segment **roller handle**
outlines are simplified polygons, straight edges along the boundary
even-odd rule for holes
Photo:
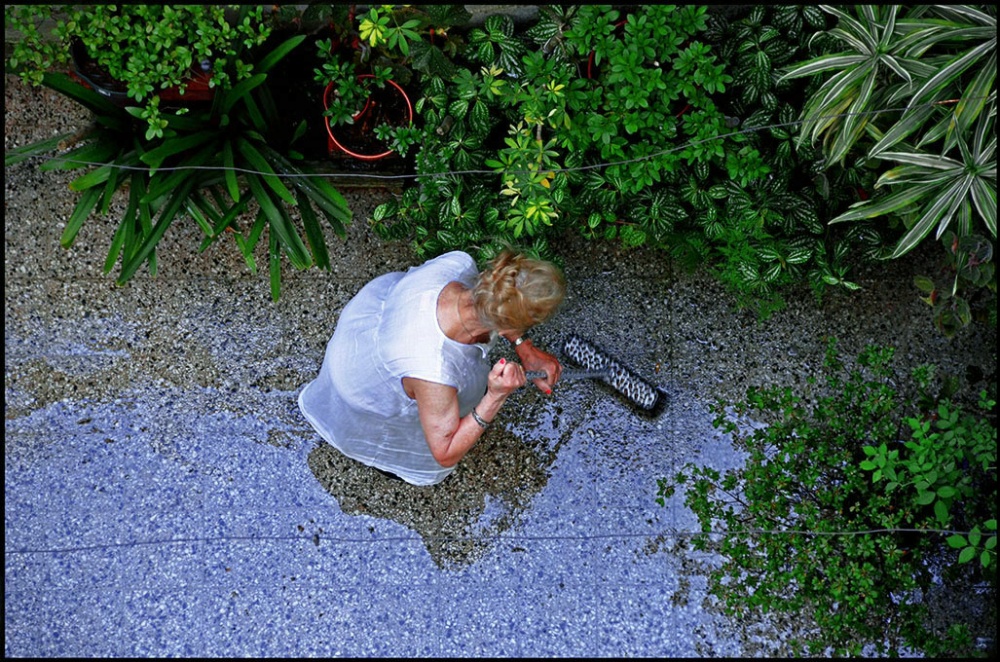
[[[611,376],[611,371],[607,369],[599,370],[575,369],[563,369],[560,378],[561,380],[566,379],[606,378]],[[536,379],[545,379],[548,374],[544,371],[525,371],[526,379],[529,381]]]

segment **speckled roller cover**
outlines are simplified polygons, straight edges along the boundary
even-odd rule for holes
[[[588,341],[572,333],[567,339],[563,348],[564,355],[573,362],[589,370],[610,369],[611,375],[601,380],[614,388],[631,403],[648,413],[657,413],[665,402],[665,394],[655,386],[637,375],[614,358]]]

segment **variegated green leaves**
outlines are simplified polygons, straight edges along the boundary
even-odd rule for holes
[[[898,5],[880,7],[865,5],[855,7],[858,18],[839,8],[826,6],[820,8],[840,19],[837,27],[827,33],[842,43],[847,50],[818,57],[792,67],[782,75],[782,80],[832,73],[817,92],[808,100],[802,112],[803,124],[799,140],[800,145],[806,140],[814,142],[823,137],[828,164],[839,163],[867,129],[873,118],[871,111],[883,108],[882,104],[891,99],[897,99],[919,79],[929,77],[933,72],[932,68],[915,57],[912,47],[917,35],[905,35],[897,25]]]
[[[937,240],[953,223],[959,236],[969,235],[974,229],[973,215],[982,220],[991,236],[995,239],[997,210],[995,104],[991,113],[981,114],[969,145],[962,135],[955,134],[960,158],[953,158],[930,153],[911,151],[884,151],[879,157],[901,164],[881,175],[875,186],[892,186],[893,192],[887,196],[856,204],[848,211],[831,222],[849,221],[895,213],[902,216],[909,229],[890,256],[898,257],[910,251],[932,232]]]
[[[803,128],[799,141],[823,139],[828,164],[841,163],[863,137],[867,157],[897,164],[881,175],[875,187],[889,187],[892,192],[854,205],[831,222],[855,221],[896,214],[908,229],[891,254],[893,258],[906,254],[932,233],[937,240],[950,228],[961,238],[985,228],[989,236],[996,239],[996,18],[982,8],[970,6],[860,6],[848,10],[823,6],[822,10],[839,18],[838,27],[827,33],[847,47],[845,51],[824,55],[792,67],[783,76],[789,78],[826,74],[830,76],[807,102],[802,114]]]

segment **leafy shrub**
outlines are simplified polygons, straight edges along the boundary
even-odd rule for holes
[[[414,154],[419,188],[376,210],[375,227],[387,237],[412,239],[419,253],[471,247],[485,255],[504,242],[526,244],[547,253],[549,240],[570,229],[595,238],[618,239],[631,246],[649,243],[669,233],[672,217],[643,218],[641,224],[622,217],[635,207],[636,195],[660,189],[669,173],[713,162],[726,168],[727,152],[722,143],[738,145],[741,139],[719,140],[727,124],[710,99],[730,80],[707,47],[693,38],[705,25],[705,8],[641,6],[620,21],[618,11],[605,5],[542,9],[542,20],[519,35],[508,16],[493,16],[468,34],[469,48],[456,54],[460,72],[450,80],[424,76],[416,107],[423,120],[424,132],[396,131],[398,150]],[[729,157],[729,167],[748,182],[767,172],[752,149],[740,145]],[[670,197],[653,209],[670,215],[678,209]],[[584,75],[587,61],[593,62],[592,77]]]
[[[748,146],[753,146],[768,169],[767,177],[749,181],[738,175],[739,153],[727,159],[727,171],[710,173],[718,192],[714,199],[692,198],[693,204],[708,211],[709,223],[701,223],[709,248],[706,256],[720,280],[728,285],[740,304],[755,309],[763,315],[784,306],[783,290],[807,283],[819,297],[830,287],[858,289],[849,277],[852,267],[882,253],[885,240],[867,223],[849,229],[829,228],[828,221],[871,188],[875,174],[863,166],[824,171],[820,152],[796,147],[798,103],[809,92],[809,86],[779,79],[777,73],[782,65],[808,53],[810,39],[828,24],[824,14],[812,6],[757,6],[734,18],[718,12],[710,18],[706,38],[735,80],[729,92],[717,100],[724,113],[738,121]]]
[[[811,392],[795,393],[789,388],[749,388],[745,402],[717,402],[715,426],[732,435],[735,445],[748,454],[743,467],[723,472],[689,463],[672,479],[659,481],[660,505],[681,486],[705,533],[692,541],[696,549],[716,551],[722,558],[721,565],[710,573],[710,591],[721,599],[728,613],[782,613],[806,616],[817,627],[792,645],[796,654],[896,654],[916,650],[931,655],[968,655],[976,653],[964,624],[954,620],[946,632],[931,629],[927,602],[921,599],[939,581],[962,576],[982,579],[995,592],[996,451],[995,394],[981,396],[983,411],[978,414],[934,392],[934,369],[925,366],[913,373],[920,397],[901,396],[891,366],[892,348],[868,347],[850,369],[838,357],[835,340],[830,341],[824,366],[825,382],[810,378]],[[972,531],[960,539],[947,531]],[[974,556],[981,561],[975,566],[965,565]]]
[[[416,104],[424,129],[400,129],[394,135],[398,152],[414,156],[417,185],[375,211],[374,228],[386,238],[411,239],[421,255],[464,247],[486,258],[502,243],[518,243],[550,255],[549,243],[569,231],[591,239],[621,242],[624,247],[654,246],[689,268],[708,266],[732,290],[738,302],[764,315],[783,306],[782,289],[807,283],[820,295],[829,287],[856,288],[849,275],[851,264],[884,253],[886,239],[871,223],[832,230],[827,222],[872,188],[876,173],[861,165],[825,172],[819,152],[796,151],[796,105],[807,85],[778,80],[778,67],[807,53],[810,36],[827,22],[824,14],[811,7],[761,7],[731,23],[699,7],[643,6],[624,12],[609,6],[540,7],[539,21],[519,32],[507,16],[492,16],[468,34],[468,48],[455,54],[460,70],[453,78],[424,76]]]

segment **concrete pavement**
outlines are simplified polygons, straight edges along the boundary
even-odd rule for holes
[[[894,263],[858,275],[864,291],[816,303],[805,293],[766,323],[734,310],[722,289],[704,276],[681,274],[655,253],[564,243],[570,294],[559,316],[532,335],[554,350],[570,331],[590,338],[669,392],[671,400],[659,418],[644,419],[598,383],[563,383],[550,399],[526,390],[509,400],[498,423],[449,479],[432,489],[398,484],[322,445],[295,407],[298,390],[315,375],[340,308],[369,278],[418,263],[404,245],[382,244],[365,229],[365,217],[388,193],[371,188],[348,192],[357,219],[345,243],[330,239],[334,271],[284,272],[282,299],[271,303],[266,274],[250,275],[234,246],[216,246],[197,256],[198,229],[175,224],[161,243],[159,276],[142,273],[121,289],[100,272],[113,229],[111,220],[90,219],[72,250],[59,248],[59,237],[75,201],[65,173],[39,173],[36,160],[5,171],[5,656],[749,656],[773,652],[791,625],[725,619],[704,591],[711,559],[690,551],[684,541],[697,522],[677,496],[663,508],[655,503],[657,481],[691,459],[724,468],[740,462],[728,441],[712,427],[708,406],[718,397],[739,398],[751,384],[800,383],[820,368],[827,335],[836,335],[847,358],[872,341],[896,346],[901,368],[930,360],[968,380],[995,378],[995,339],[975,330],[949,341],[938,336],[911,286],[912,264]],[[85,121],[72,103],[44,90],[30,90],[6,77],[5,145],[8,149]]]

